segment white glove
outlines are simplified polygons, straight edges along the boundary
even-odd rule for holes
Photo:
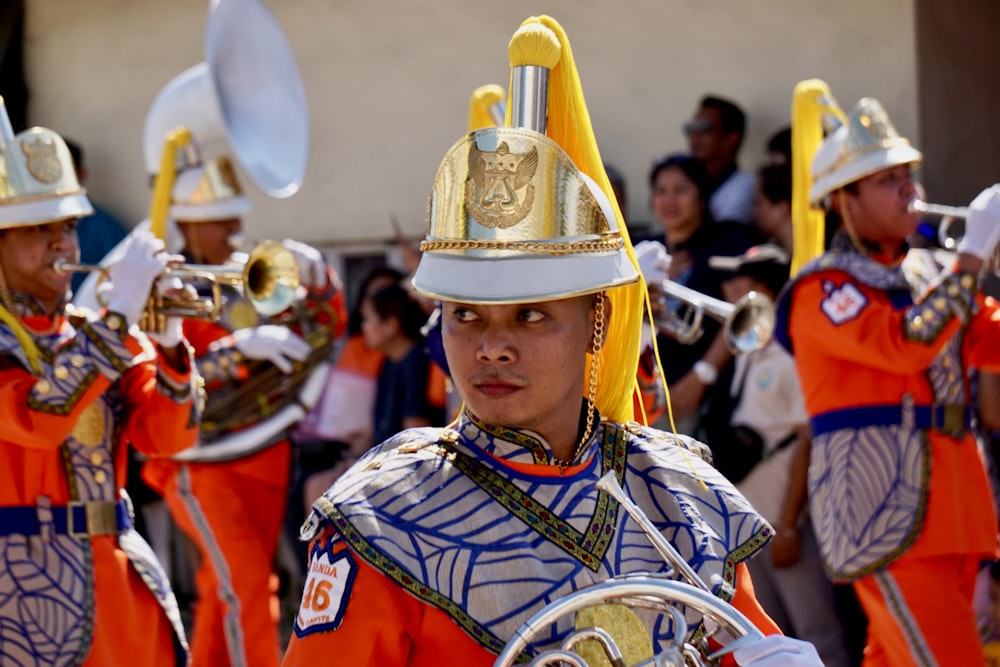
[[[163,241],[155,237],[151,232],[144,230],[134,234],[128,247],[120,258],[110,268],[110,286],[107,292],[107,310],[123,314],[130,326],[138,322],[152,291],[154,281],[164,270],[168,262],[168,258]]]
[[[740,667],[823,667],[823,664],[814,646],[808,642],[779,635],[770,635],[761,640],[742,646],[733,651],[733,656]]]
[[[184,337],[183,326],[183,319],[179,317],[167,317],[163,332],[147,332],[148,336],[163,348],[173,348],[180,344]],[[177,277],[168,275],[157,280],[154,287],[160,297],[186,290],[183,282]]]
[[[290,239],[284,239],[281,244],[294,255],[297,265],[301,284],[307,288],[320,288],[326,285],[327,280],[326,269],[326,263],[320,251],[306,244]]]
[[[634,247],[640,270],[647,285],[658,285],[667,279],[672,259],[663,244],[657,241],[642,241]]]
[[[965,233],[957,248],[958,253],[968,253],[984,260],[992,255],[997,244],[1000,240],[1000,184],[995,184],[980,193],[970,204],[966,222]]]
[[[299,336],[284,326],[272,325],[262,325],[255,327],[237,330],[233,334],[236,347],[246,358],[268,360],[286,374],[290,373],[293,368],[291,360],[302,361],[307,358],[311,350],[310,346]]]

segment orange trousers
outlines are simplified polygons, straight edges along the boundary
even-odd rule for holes
[[[198,598],[191,639],[191,667],[278,667],[280,656],[278,626],[280,610],[277,595],[277,578],[273,573],[273,561],[282,527],[287,495],[287,466],[273,471],[273,478],[268,480],[236,473],[225,464],[196,464],[181,467],[166,483],[163,493],[174,521],[197,545],[201,558],[196,577]]]
[[[926,665],[979,667],[986,664],[972,606],[975,581],[980,559],[974,556],[950,555],[908,558],[905,554],[885,569],[857,580],[853,584],[859,599],[868,617],[868,636],[863,665],[867,667]]]

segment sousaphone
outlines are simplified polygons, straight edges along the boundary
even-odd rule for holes
[[[272,12],[261,0],[211,0],[204,38],[205,60],[176,76],[162,88],[148,110],[144,131],[144,160],[147,171],[154,179],[154,194],[149,218],[136,227],[158,230],[158,217],[166,215],[173,178],[189,168],[214,161],[213,152],[233,154],[246,176],[265,194],[280,199],[296,194],[305,176],[309,145],[309,119],[304,87],[290,44]],[[176,455],[174,459],[188,461],[220,461],[244,457],[279,440],[318,400],[330,368],[329,354],[317,354],[301,369],[296,366],[294,395],[269,418],[241,431],[206,441],[205,429],[200,444]],[[73,298],[75,303],[95,309],[101,308],[96,297],[96,276],[90,277]],[[107,266],[125,251],[128,237],[101,262]]]

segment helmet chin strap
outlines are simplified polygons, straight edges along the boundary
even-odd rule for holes
[[[848,211],[845,191],[842,187],[836,194],[840,209],[839,213],[841,222],[858,252],[865,256],[869,254],[868,250],[862,242],[857,232],[852,219]]]

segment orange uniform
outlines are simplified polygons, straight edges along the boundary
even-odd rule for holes
[[[51,322],[31,297],[12,294],[14,310],[40,347],[42,366],[39,376],[30,373],[26,354],[9,328],[0,324],[0,458],[0,663],[22,665],[83,664],[96,666],[185,665],[186,643],[172,591],[150,548],[131,527],[130,508],[123,492],[128,443],[149,457],[170,455],[195,443],[199,408],[189,360],[180,369],[164,364],[147,338],[128,334],[124,318],[114,312],[88,322],[59,315]]]
[[[975,277],[953,269],[934,279],[939,269],[926,251],[912,251],[902,266],[859,255],[845,235],[840,235],[829,253],[804,268],[780,301],[778,337],[794,354],[814,432],[809,480],[811,509],[825,563],[834,579],[852,581],[870,620],[866,664],[947,664],[975,665],[983,662],[971,606],[974,577],[980,560],[994,557],[997,541],[997,521],[986,474],[969,426],[968,367],[1000,370],[1000,319],[995,302],[975,293]]]
[[[697,444],[633,424],[624,427],[604,421],[592,440],[584,464],[563,469],[549,465],[543,444],[530,432],[483,424],[465,412],[454,429],[410,429],[382,444],[356,463],[316,504],[303,534],[313,536],[307,581],[284,667],[307,667],[327,662],[332,655],[344,665],[414,667],[447,664],[490,665],[515,629],[547,602],[613,575],[664,570],[666,564],[620,506],[605,504],[593,484],[604,471],[617,470],[619,481],[700,575],[766,634],[780,633],[757,603],[743,562],[768,540],[770,529],[720,475],[700,459]],[[545,634],[531,650],[547,649],[559,638]]]
[[[187,463],[163,460],[147,462],[142,474],[149,484],[163,495],[177,525],[197,544],[201,557],[196,578],[198,601],[192,633],[192,666],[255,665],[277,665],[279,659],[277,581],[272,567],[284,516],[289,483],[290,443],[282,432],[271,442],[251,453],[225,462]],[[229,335],[238,325],[235,315],[251,306],[230,291],[225,312],[219,323],[185,320],[185,333],[191,342],[210,397],[213,391],[222,391],[247,380],[252,371]],[[331,274],[327,289],[310,292],[303,306],[313,314],[302,324],[330,338],[341,334],[347,320],[343,297]],[[266,403],[252,419],[243,421],[224,436],[264,420],[271,412]]]

